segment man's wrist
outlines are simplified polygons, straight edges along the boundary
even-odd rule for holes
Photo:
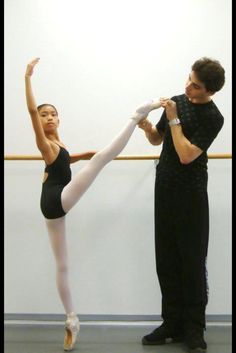
[[[168,121],[169,126],[172,126],[181,124],[181,123],[178,117],[174,117],[176,118],[169,120],[169,123]]]

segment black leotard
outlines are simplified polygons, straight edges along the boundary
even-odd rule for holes
[[[46,165],[44,172],[48,174],[47,179],[43,182],[42,189],[40,204],[41,210],[46,219],[53,219],[61,217],[66,214],[62,207],[61,200],[61,193],[63,189],[68,183],[71,179],[70,158],[68,151],[64,147],[59,146],[60,150],[58,155],[55,161],[51,165]]]

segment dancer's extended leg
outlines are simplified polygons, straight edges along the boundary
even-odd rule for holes
[[[67,212],[73,207],[88,188],[105,165],[116,157],[124,148],[128,142],[136,126],[142,119],[146,118],[148,114],[151,110],[159,108],[161,106],[159,101],[150,100],[139,107],[136,111],[132,118],[128,121],[126,125],[120,133],[114,138],[112,142],[103,149],[94,155],[88,163],[73,178],[64,188],[61,195],[62,206],[65,212]]]
[[[132,119],[130,119],[125,127],[114,139],[110,144],[100,151],[95,154],[88,162],[72,179],[65,187],[62,192],[61,198],[62,204],[63,209],[67,212],[73,207],[88,188],[105,165],[116,157],[123,149],[126,145],[136,126],[136,122]]]

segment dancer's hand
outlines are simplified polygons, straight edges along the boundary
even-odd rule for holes
[[[36,58],[30,62],[27,66],[27,67],[26,71],[25,76],[29,77],[32,76],[35,65],[39,62],[40,58]]]

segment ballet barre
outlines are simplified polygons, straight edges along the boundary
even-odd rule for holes
[[[160,158],[160,155],[120,155],[113,159],[116,160],[155,160]],[[42,160],[44,159],[40,156],[32,155],[6,155],[5,157],[4,155],[4,160],[12,160],[10,161],[17,160]],[[232,159],[232,154],[208,154],[208,159]],[[90,156],[85,156],[80,158],[80,160],[88,160],[92,158],[91,154]],[[76,154],[72,154],[71,157],[76,157]]]

